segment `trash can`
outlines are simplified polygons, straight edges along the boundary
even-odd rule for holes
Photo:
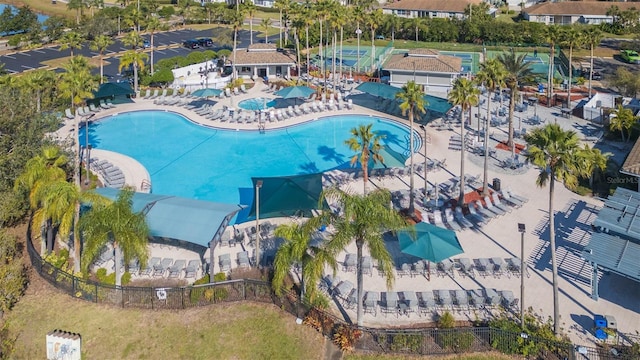
[[[610,315],[605,315],[605,320],[607,324],[607,326],[606,327],[610,329],[617,329],[617,323],[616,318]]]
[[[501,191],[501,180],[498,178],[494,178],[493,181],[493,187],[494,191]]]
[[[607,326],[607,321],[605,317],[601,315],[595,315],[594,318],[594,324],[596,328],[606,328]]]

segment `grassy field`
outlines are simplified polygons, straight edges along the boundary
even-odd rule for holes
[[[349,354],[344,356],[344,360],[374,360],[378,359],[387,360],[403,360],[422,359],[445,360],[508,360],[521,359],[521,357],[510,357],[506,355],[498,353],[490,353],[488,354],[474,354],[462,355],[440,356],[415,356],[383,355],[379,354],[373,355]]]
[[[33,279],[27,294],[10,313],[5,316],[12,336],[17,336],[14,354],[9,358],[22,359],[46,359],[45,336],[47,332],[57,329],[81,333],[83,358],[92,359],[307,359],[322,359],[324,350],[324,338],[310,327],[295,324],[295,318],[271,305],[248,303],[225,304],[179,311],[159,311],[117,308],[93,304],[72,298],[53,289],[41,279]]]

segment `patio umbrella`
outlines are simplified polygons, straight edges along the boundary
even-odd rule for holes
[[[276,95],[285,99],[289,99],[308,98],[312,94],[316,92],[315,90],[307,86],[290,86],[280,90],[274,93]]]
[[[215,97],[219,96],[222,92],[223,91],[219,89],[209,88],[205,88],[194,91],[192,94],[193,96],[200,97],[208,98],[209,97]]]
[[[438,262],[464,252],[454,231],[438,227],[424,222],[420,222],[414,226],[415,234],[409,229],[398,231],[398,238],[401,251],[406,254],[415,256],[431,262]]]

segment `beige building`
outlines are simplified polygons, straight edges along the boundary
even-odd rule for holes
[[[414,49],[405,54],[393,55],[382,68],[390,72],[389,84],[393,86],[400,87],[412,80],[423,86],[426,93],[432,93],[445,94],[450,90],[455,79],[460,76],[462,68],[462,59],[454,56],[443,55],[436,51],[428,49]]]
[[[464,14],[466,7],[470,4],[479,5],[483,0],[400,0],[393,2],[387,3],[381,6],[384,14],[394,14],[400,17],[413,18],[421,17],[426,18],[464,18]]]
[[[295,55],[283,49],[279,49],[273,44],[269,44],[259,43],[250,45],[247,49],[237,50],[235,56],[234,72],[237,72],[238,77],[251,78],[267,78],[284,77],[289,78],[291,75],[291,68],[295,67]],[[233,53],[230,60],[233,60]]]
[[[610,23],[614,20],[612,16],[606,15],[608,10],[613,6],[617,6],[622,11],[628,10],[632,8],[640,9],[640,4],[632,2],[585,1],[567,1],[565,2],[546,2],[535,5],[525,9],[522,12],[524,19],[533,22],[543,23],[547,25],[567,25],[579,23],[584,24],[591,24]]]

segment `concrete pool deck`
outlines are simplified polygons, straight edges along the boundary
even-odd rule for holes
[[[555,198],[560,296],[560,311],[563,331],[577,344],[593,345],[595,340],[591,332],[593,314],[613,315],[617,320],[619,332],[633,333],[640,323],[640,284],[611,274],[601,274],[599,302],[590,298],[590,265],[580,258],[580,250],[590,239],[592,222],[603,202],[595,198],[579,196],[562,186],[556,186]],[[489,178],[500,177],[503,187],[510,187],[516,194],[530,198],[525,205],[491,221],[479,229],[458,232],[458,236],[465,253],[459,256],[472,259],[498,257],[505,258],[520,257],[520,234],[517,228],[518,223],[526,224],[525,243],[525,258],[530,276],[525,279],[525,307],[530,307],[545,319],[553,314],[553,307],[548,233],[548,187],[538,188],[535,183],[539,171],[531,166],[519,173],[491,168]],[[428,280],[423,276],[396,278],[392,291],[413,291],[491,288],[512,291],[516,298],[520,297],[520,279],[515,277],[460,277],[456,271],[454,278],[433,276]],[[441,183],[460,174],[460,152],[448,149],[450,136],[460,133],[460,127],[439,131],[436,127],[428,126],[428,158],[446,161],[446,168],[428,174],[429,183]],[[255,124],[227,124],[205,119],[191,111],[178,106],[155,105],[152,100],[135,99],[134,103],[117,105],[116,109],[102,110],[95,119],[128,111],[145,110],[167,110],[182,114],[192,121],[210,127],[258,131]],[[349,113],[385,117],[408,123],[403,119],[355,105],[353,110],[325,111],[267,124],[270,128],[283,127],[325,116]],[[577,118],[566,119],[557,114],[559,109],[539,107],[534,111],[547,122],[557,121],[563,128],[576,130],[581,138],[599,127]],[[411,326],[432,320],[431,316],[384,316],[379,311],[377,316],[365,314],[365,326]],[[371,178],[371,188],[384,187],[392,191],[409,188],[409,177],[405,176]],[[151,256],[194,259],[199,259],[198,254],[181,249],[181,255],[176,255],[176,247],[152,246]],[[384,281],[374,268],[373,274],[364,276],[364,289],[368,291],[387,291]],[[488,312],[459,311],[453,314],[461,321],[494,316]],[[124,163],[125,174],[132,174],[134,185],[148,173],[134,164]],[[474,175],[482,174],[482,162],[473,160],[467,153],[464,172]],[[215,256],[228,252],[234,260],[237,252],[252,249],[249,245],[216,248]],[[266,96],[260,83],[246,94],[234,97],[234,103],[247,98]],[[338,315],[341,311],[355,322],[355,309],[345,309],[332,301],[332,307]],[[60,140],[73,135],[73,121],[69,121],[58,133]],[[494,140],[505,139],[506,125],[491,130]],[[342,186],[361,193],[364,186],[361,180],[348,183]],[[526,113],[516,113],[515,125],[533,115],[534,109],[530,108]],[[338,276],[355,284],[355,273],[340,271]],[[416,188],[424,187],[424,179],[422,174],[413,174]],[[231,105],[229,98],[215,103],[214,108]],[[607,149],[625,148],[626,144],[609,143]],[[416,163],[424,162],[421,149],[414,157]],[[618,151],[614,154],[617,159],[624,159],[625,151]],[[273,224],[293,220],[292,219],[269,219]],[[251,227],[253,222],[236,226],[241,229]],[[397,259],[402,256],[392,247],[392,255]],[[355,253],[354,244],[346,252]],[[498,102],[492,102],[492,110],[498,107]],[[346,254],[339,254],[338,258],[341,262]],[[422,130],[416,126],[417,134],[423,134]],[[111,160],[107,154],[101,154],[106,160]],[[482,108],[481,115],[486,114],[486,107]],[[373,108],[376,100],[370,100]],[[500,154],[509,152],[497,150]],[[214,270],[219,270],[216,262]]]

